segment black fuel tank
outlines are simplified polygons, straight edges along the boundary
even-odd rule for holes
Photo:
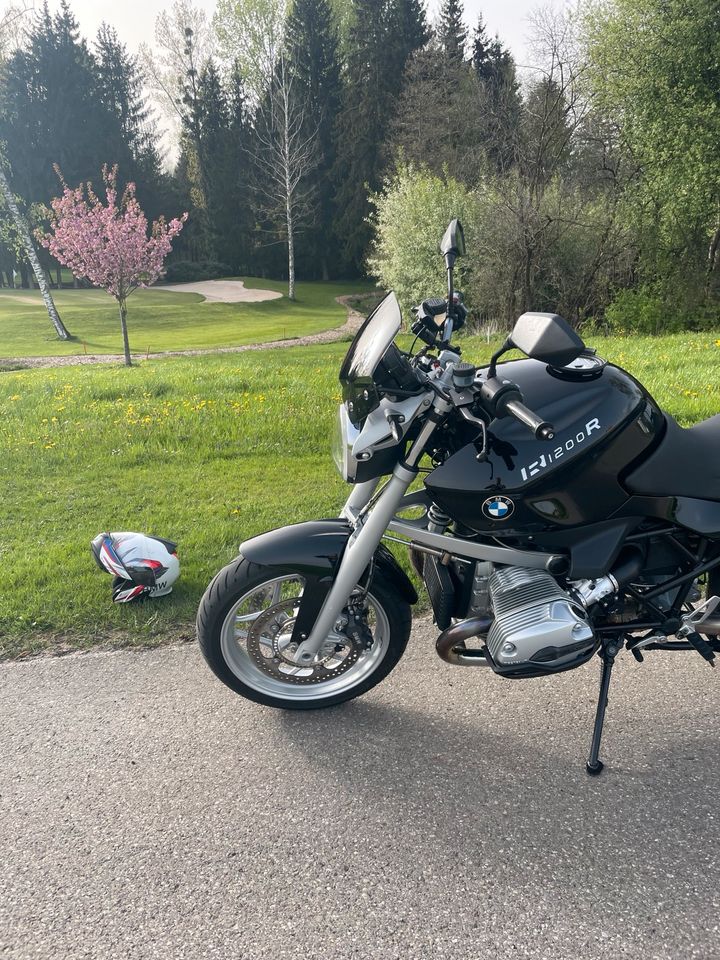
[[[527,427],[508,417],[493,421],[489,430],[489,453],[486,461],[478,462],[473,443],[463,448],[426,476],[425,484],[432,499],[455,519],[476,532],[518,536],[605,520],[630,499],[620,480],[629,467],[653,449],[664,431],[664,418],[657,404],[639,383],[622,369],[608,363],[591,379],[570,379],[535,360],[518,360],[499,365],[498,375],[519,384],[527,406],[555,427],[554,441],[537,441]]]

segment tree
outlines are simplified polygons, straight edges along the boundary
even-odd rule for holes
[[[481,119],[481,138],[488,161],[499,172],[507,171],[517,159],[515,146],[522,115],[522,101],[516,75],[515,63],[511,53],[505,48],[497,35],[492,40],[488,35],[481,15],[474,33],[472,47],[472,65],[480,85],[478,109]]]
[[[479,106],[481,91],[479,82],[473,71],[463,61],[446,58],[435,40],[428,47],[416,52],[410,59],[405,71],[403,87],[387,139],[387,152],[416,167],[425,167],[439,177],[448,176],[467,184],[476,182],[482,165],[484,125]]]
[[[20,211],[0,162],[0,196],[11,214],[18,237],[35,276],[49,316],[59,339],[64,340],[72,339],[71,334],[63,323],[59,315],[50,290],[47,278],[41,266],[32,240],[27,222]]]
[[[98,95],[96,62],[79,30],[66,1],[62,0],[59,11],[52,16],[46,2],[31,22],[24,47],[15,51],[3,67],[3,81],[0,85],[0,139],[5,140],[13,190],[30,204],[49,201],[55,189],[52,161],[57,162],[74,181],[86,178],[103,163],[105,143],[116,143],[121,135],[117,118],[106,110]]]
[[[274,81],[276,67],[285,46],[288,0],[219,0],[214,19],[214,26],[221,52],[227,61],[235,62],[257,106]]]
[[[337,36],[330,7],[327,0],[295,0],[287,26],[289,66],[294,76],[300,98],[306,104],[307,122],[310,132],[315,129],[316,163],[310,176],[316,200],[314,222],[307,230],[305,243],[307,267],[312,269],[314,263],[319,264],[323,279],[329,278],[329,263],[334,251],[333,223],[335,214],[332,175],[336,157],[335,126],[341,98],[341,77]]]
[[[3,158],[0,151],[0,198],[11,218],[17,243],[29,261],[34,273],[49,316],[59,338],[63,340],[71,340],[71,334],[61,320],[52,296],[46,275],[41,266],[35,249],[27,222],[21,212],[4,171],[2,162]],[[4,52],[17,40],[14,31],[24,13],[29,11],[24,3],[22,6],[13,6],[7,9],[0,19],[0,50]],[[0,55],[0,63],[5,58]]]
[[[270,86],[257,117],[255,134],[257,145],[254,158],[259,170],[257,186],[266,203],[267,214],[272,218],[283,218],[288,255],[288,296],[291,301],[295,298],[295,241],[298,230],[308,216],[312,199],[312,185],[308,180],[317,163],[316,129],[310,122],[305,103],[300,97],[296,79],[291,70],[285,53],[281,52]]]
[[[414,0],[355,0],[355,20],[350,30],[347,46],[346,82],[337,130],[339,156],[336,163],[337,211],[336,231],[347,265],[354,271],[362,272],[364,256],[371,238],[369,193],[376,193],[381,189],[386,158],[384,151],[388,129],[402,85],[403,72],[412,51],[427,42],[428,37],[423,8]]]
[[[447,281],[444,262],[439,253],[438,244],[450,220],[455,217],[462,219],[469,251],[477,249],[476,218],[476,199],[464,186],[454,179],[434,176],[409,166],[400,166],[392,179],[385,182],[383,192],[373,198],[374,213],[371,220],[376,234],[369,258],[369,267],[384,288],[395,291],[405,311],[429,296],[444,295]],[[458,260],[456,267],[456,286],[466,292],[471,281],[475,256]]]
[[[642,272],[649,282],[662,284],[682,300],[709,295],[720,262],[720,113],[718,97],[720,86],[720,20],[716,0],[616,0],[591,7],[583,23],[590,67],[589,85],[599,110],[614,124],[642,172],[633,187],[629,205],[643,238]]]
[[[149,237],[147,220],[135,196],[135,184],[129,183],[120,199],[117,186],[117,169],[104,167],[103,174],[106,204],[96,195],[90,182],[71,189],[62,178],[63,194],[52,201],[51,231],[40,237],[42,244],[78,277],[82,277],[111,294],[118,302],[126,366],[132,365],[127,328],[127,298],[139,287],[147,287],[159,277],[173,240],[181,231],[188,214],[167,223],[162,219],[154,222]]]
[[[462,0],[442,0],[435,30],[437,40],[446,58],[452,62],[464,62],[468,36],[468,32],[463,21],[463,9]]]
[[[307,84],[316,78],[300,73],[291,51],[292,41],[288,28],[286,0],[219,0],[215,21],[221,51],[232,57],[255,106],[255,119],[252,158],[257,174],[254,181],[258,213],[287,246],[288,297],[295,298],[296,252],[295,245],[298,232],[306,225],[313,208],[316,186],[311,177],[319,162],[318,139],[319,117],[312,115],[312,106],[317,105],[320,91],[311,89]]]
[[[4,11],[0,12],[0,63],[21,46],[24,16],[33,10],[32,0],[21,0],[21,2],[12,3],[5,7]]]
[[[164,10],[155,20],[154,45],[141,44],[139,57],[142,70],[153,98],[170,127],[176,141],[180,136],[186,111],[186,96],[189,77],[196,76],[201,66],[215,54],[215,37],[204,11],[194,6],[191,0],[174,0],[169,12]]]

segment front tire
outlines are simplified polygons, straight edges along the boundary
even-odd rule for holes
[[[239,557],[218,573],[204,594],[197,614],[197,635],[201,650],[209,666],[220,680],[237,693],[257,703],[278,708],[300,710],[329,707],[360,696],[384,679],[400,660],[409,639],[411,623],[411,608],[407,602],[378,578],[373,578],[368,590],[368,625],[372,634],[372,646],[360,652],[353,648],[343,633],[333,633],[321,651],[320,662],[310,667],[293,666],[289,648],[293,614],[304,585],[303,575],[291,569],[268,568]]]

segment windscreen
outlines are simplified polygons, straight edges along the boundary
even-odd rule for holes
[[[402,321],[401,311],[395,294],[390,292],[368,318],[358,332],[353,341],[343,363],[340,373],[340,379],[343,384],[362,379],[371,379],[381,359],[394,339],[401,327]]]

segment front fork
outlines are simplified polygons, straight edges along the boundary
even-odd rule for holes
[[[351,593],[361,579],[411,483],[418,474],[417,465],[432,434],[452,406],[449,402],[437,396],[432,412],[409,451],[406,460],[395,467],[391,478],[378,496],[371,510],[364,512],[377,485],[376,480],[360,484],[347,500],[343,513],[356,526],[349,539],[333,583],[309,635],[301,640],[296,656],[296,662],[303,664],[313,662],[346,605]]]

